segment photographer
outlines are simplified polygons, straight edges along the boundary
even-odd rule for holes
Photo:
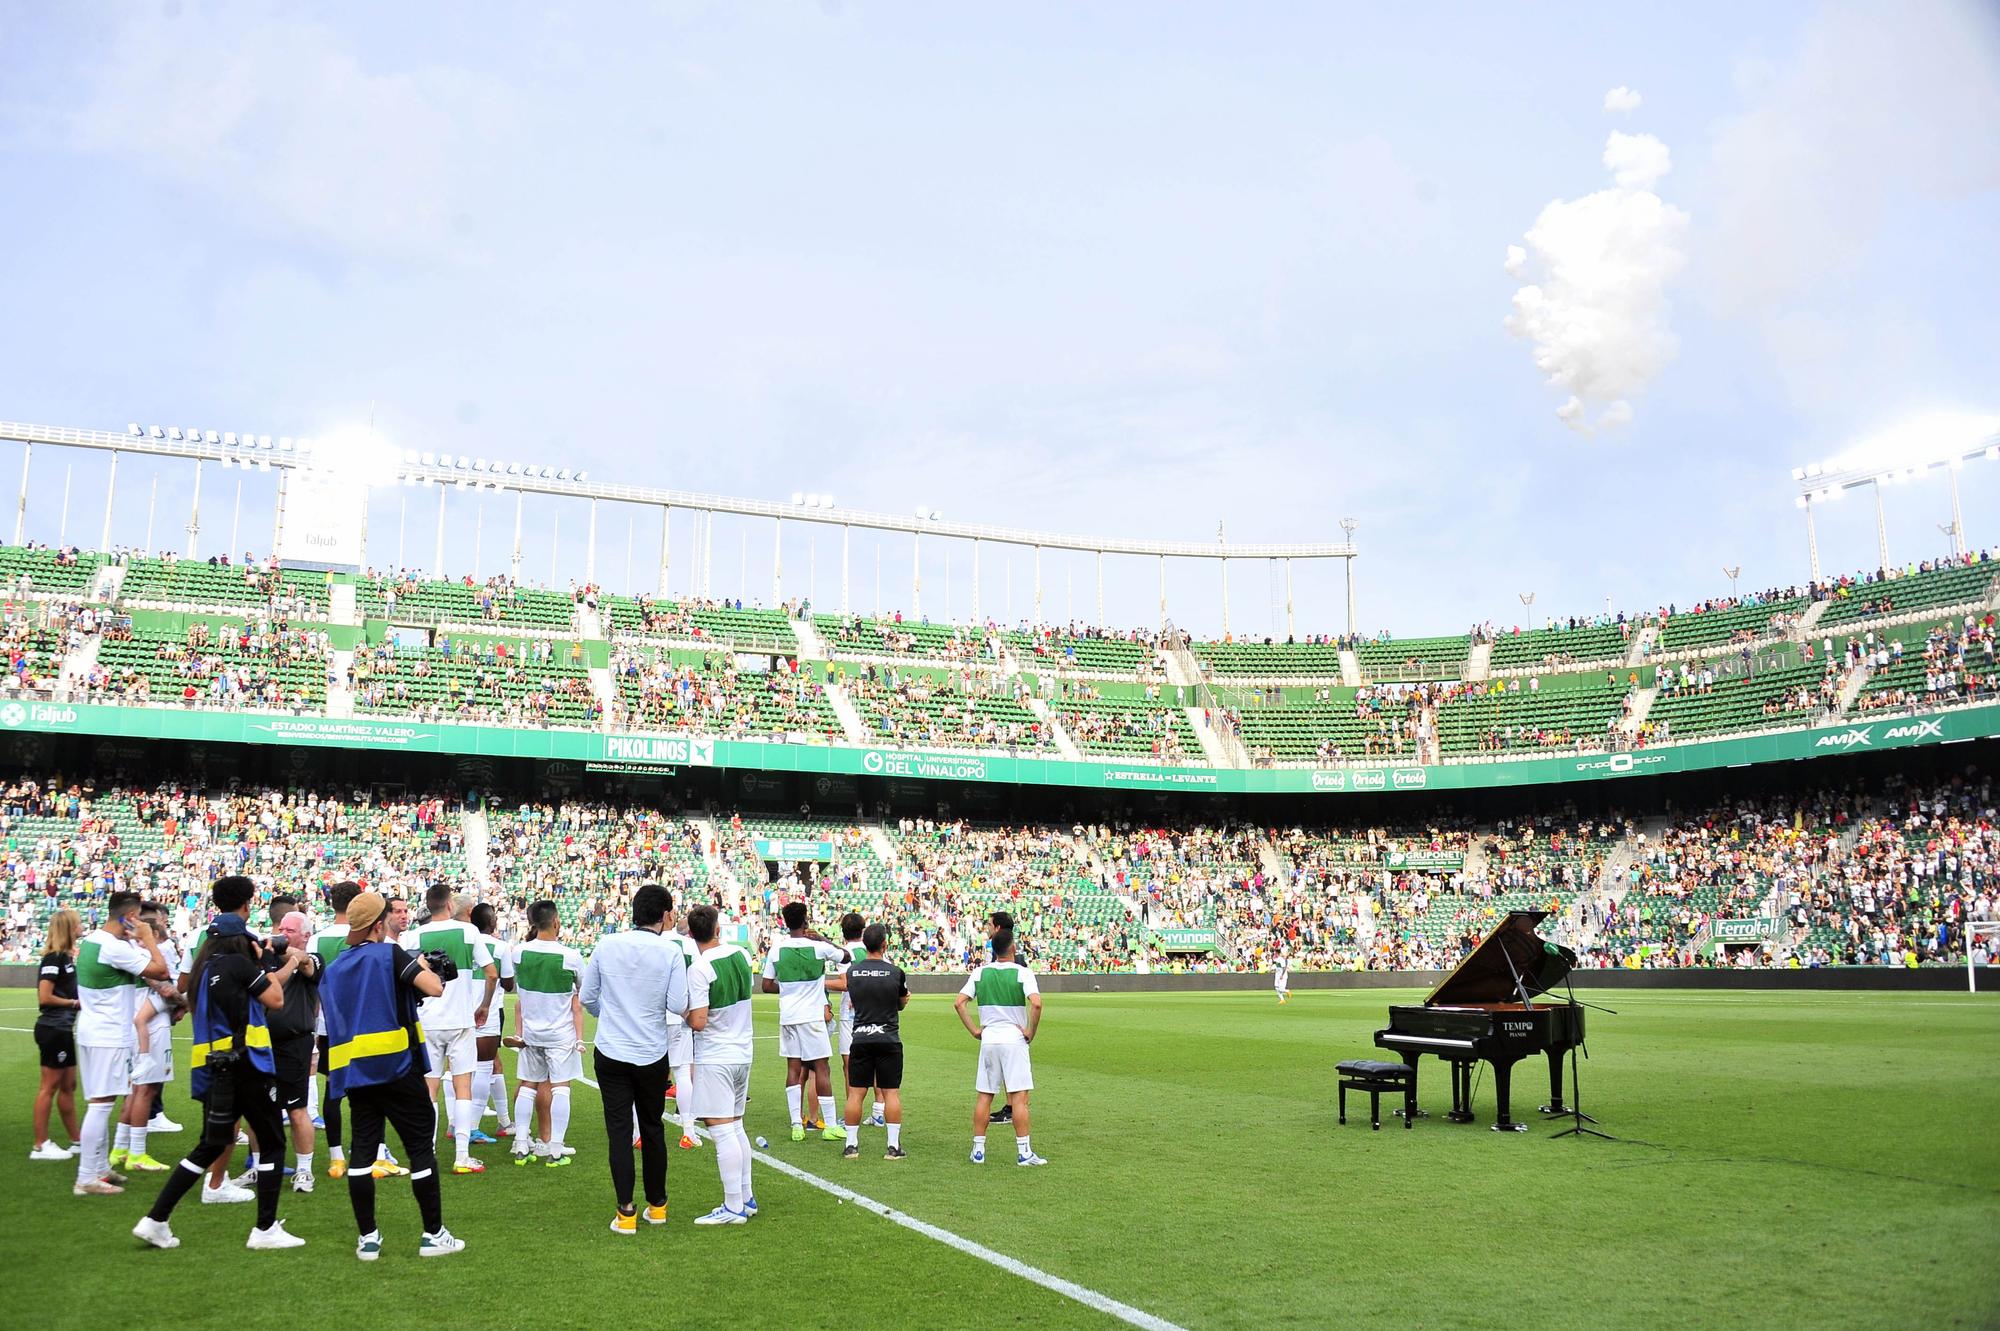
[[[247,917],[252,889],[248,880],[219,880],[213,894],[218,903],[240,897],[240,908],[214,916],[193,964],[193,1045],[191,1058],[193,1094],[205,1104],[202,1139],[167,1180],[149,1213],[132,1229],[136,1238],[161,1249],[180,1245],[167,1223],[178,1202],[233,1145],[238,1116],[261,1144],[282,1142],[268,1013],[284,1008],[286,987],[306,955],[288,948],[276,969],[264,970],[262,943],[248,932]],[[257,1223],[245,1245],[254,1250],[302,1247],[304,1240],[288,1233],[276,1216],[282,1182],[276,1153],[257,1165]]]
[[[329,1097],[344,1100],[349,1114],[350,1144],[355,1160],[373,1160],[382,1141],[385,1121],[394,1126],[408,1154],[411,1181],[424,1224],[418,1254],[426,1258],[460,1252],[465,1244],[443,1227],[434,1135],[435,1125],[425,1078],[429,1068],[418,1018],[418,1000],[438,997],[457,972],[454,963],[444,954],[416,955],[386,941],[390,924],[384,897],[366,891],[347,905],[348,945],[325,970],[319,993],[328,1043]],[[360,1234],[356,1256],[367,1262],[379,1257],[382,1240],[375,1218],[375,1175],[368,1169],[356,1169],[347,1174],[351,1202]]]

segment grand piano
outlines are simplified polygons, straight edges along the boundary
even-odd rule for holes
[[[1549,989],[1563,981],[1577,961],[1572,950],[1545,941],[1534,931],[1548,911],[1512,911],[1419,1006],[1391,1006],[1388,1027],[1375,1033],[1375,1044],[1400,1054],[1413,1069],[1423,1053],[1445,1060],[1452,1074],[1452,1108],[1447,1117],[1454,1122],[1472,1123],[1472,1078],[1477,1062],[1493,1065],[1498,1111],[1494,1131],[1525,1131],[1527,1126],[1509,1117],[1512,1064],[1535,1053],[1547,1054],[1552,1095],[1543,1113],[1564,1114],[1562,1056],[1584,1040],[1584,1010],[1561,999],[1541,999]]]

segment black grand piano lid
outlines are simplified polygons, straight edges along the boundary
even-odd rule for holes
[[[1515,983],[1516,972],[1529,996],[1541,995],[1562,982],[1577,962],[1573,951],[1542,939],[1534,930],[1550,913],[1538,910],[1513,910],[1425,1000],[1426,1005],[1440,1006],[1520,1002],[1521,994]]]

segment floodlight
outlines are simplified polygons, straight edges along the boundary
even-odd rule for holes
[[[1800,494],[1795,501],[1795,506],[1802,509],[1807,507],[1809,502],[1806,496]]]
[[[226,446],[233,447],[237,445],[237,437],[234,431],[223,433],[222,443]]]
[[[128,430],[128,435],[137,437],[142,435],[141,427],[135,423],[129,423],[127,428]]]
[[[258,439],[258,446],[262,448],[267,448],[271,447],[271,436],[267,435],[260,435]]]
[[[488,466],[487,460],[483,458],[479,458],[474,460],[474,471],[485,472]]]
[[[205,441],[211,445],[217,445],[221,443],[219,433],[213,430],[208,430],[205,434]]]
[[[421,456],[422,465],[427,467],[435,464],[435,456],[430,452],[426,451]]]
[[[513,476],[518,476],[521,472],[521,465],[517,463],[510,463],[506,465],[506,474]]]
[[[292,451],[295,447],[299,452],[309,451],[310,440],[302,438],[293,443],[288,441],[282,445],[279,451]]]
[[[168,438],[174,441],[180,441],[183,437],[180,427],[168,427]]]
[[[1803,480],[1806,476],[1806,469],[1802,467],[1794,467],[1791,474],[1794,480]]]
[[[292,441],[290,436],[280,437],[279,444],[280,449],[290,449]],[[264,436],[260,442],[259,447],[266,449],[270,448],[269,436]]]
[[[539,468],[539,478],[546,479],[554,479],[554,469],[550,466],[544,465]]]
[[[416,465],[419,461],[419,457],[418,453],[412,450],[405,450],[401,456],[406,465]]]
[[[464,455],[458,455],[455,466],[459,469],[465,469],[469,467],[470,459]]]
[[[268,458],[259,458],[259,470],[265,472],[270,470]]]
[[[149,426],[149,433],[152,438],[157,440],[165,437],[162,428],[156,425]]]
[[[833,497],[828,495],[821,496],[822,508],[832,509],[835,505]]]
[[[221,464],[224,469],[229,469],[232,465],[232,457],[229,455],[224,455],[221,459]]]
[[[2000,445],[1994,445],[1987,448],[1984,456],[1989,460],[2000,461]]]
[[[564,482],[568,482],[572,479],[571,470],[564,468],[557,473],[557,479]]]
[[[915,509],[915,515],[919,520],[924,519],[927,515],[927,511],[924,507],[920,506]]]
[[[575,480],[580,483],[586,480],[588,473],[582,470],[576,471]]]
[[[456,489],[462,492],[468,488],[468,482],[467,478],[461,477],[456,480]]]
[[[800,492],[794,492],[791,499],[791,503],[795,506],[803,505],[805,496]]]

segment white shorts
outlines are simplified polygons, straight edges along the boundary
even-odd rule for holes
[[[854,1023],[852,1011],[844,1008],[837,1021],[838,1031],[838,1052],[844,1057],[851,1054],[853,1041]]]
[[[827,1025],[820,1020],[807,1023],[780,1025],[780,1056],[806,1061],[831,1058],[831,1043],[828,1038]]]
[[[708,1119],[740,1119],[745,1111],[751,1064],[697,1064],[693,1071],[693,1111],[697,1117]]]
[[[173,1064],[170,1037],[155,1036],[150,1051],[133,1054],[131,1081],[134,1086],[163,1084],[173,1081]]]
[[[693,1061],[693,1030],[683,1023],[673,1023],[668,1028],[668,1048],[666,1057],[670,1068],[685,1067]]]
[[[132,1068],[135,1050],[122,1046],[105,1047],[78,1045],[77,1054],[82,1092],[87,1101],[128,1095],[132,1086]]]
[[[579,1045],[557,1046],[545,1046],[526,1044],[518,1052],[516,1070],[517,1080],[523,1082],[557,1082],[564,1083],[578,1080],[582,1074],[582,1051]]]
[[[1025,1092],[1034,1089],[1028,1044],[1022,1043],[993,1043],[982,1041],[975,1086],[977,1093],[998,1095],[1003,1092]]]
[[[475,1035],[481,1037],[497,1037],[502,1035],[504,1009],[500,994],[496,993],[492,1006],[489,1008],[487,1022],[476,1028]]]
[[[476,1069],[476,1044],[474,1032],[469,1027],[450,1030],[425,1030],[425,1040],[429,1061],[428,1076],[435,1078],[461,1073],[471,1075]]]

